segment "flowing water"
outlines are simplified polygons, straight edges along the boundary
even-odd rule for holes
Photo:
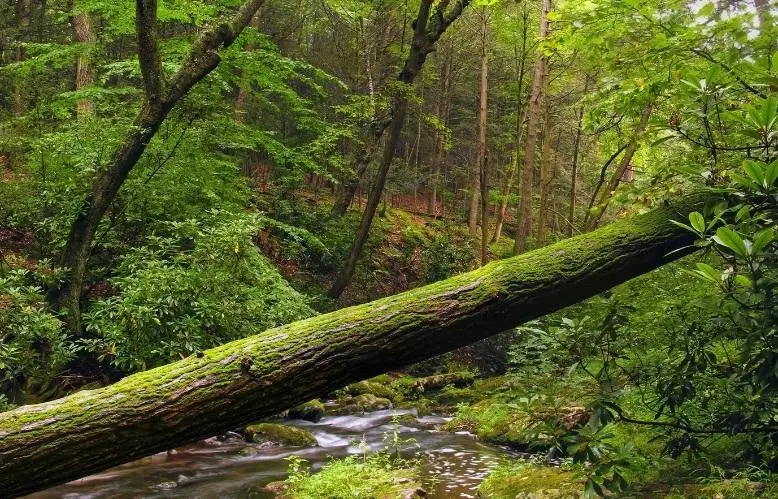
[[[441,432],[437,428],[447,420],[441,417],[403,418],[403,425],[393,424],[393,418],[413,413],[400,410],[385,410],[366,414],[326,417],[318,423],[291,420],[287,423],[303,427],[315,435],[319,446],[308,448],[268,447],[246,443],[237,435],[209,439],[199,443],[136,461],[29,497],[30,499],[167,498],[268,498],[272,496],[262,490],[266,484],[286,478],[288,462],[284,459],[294,454],[310,462],[314,470],[318,469],[330,458],[364,453],[367,446],[374,450],[384,449],[386,438],[396,434],[403,439],[413,439],[414,443],[405,445],[416,449],[407,451],[421,459],[422,484],[432,499],[473,498],[480,483],[508,452],[481,444],[470,435]]]

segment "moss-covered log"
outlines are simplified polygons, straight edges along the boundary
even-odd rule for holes
[[[681,256],[683,252],[668,253],[690,244],[690,236],[668,220],[683,219],[702,199],[696,198],[510,259],[494,262],[481,269],[395,296],[283,326],[205,352],[170,365],[134,375],[101,390],[83,391],[54,402],[23,407],[0,415],[0,496],[9,497],[38,490],[259,420],[362,379],[463,346],[584,299]]]

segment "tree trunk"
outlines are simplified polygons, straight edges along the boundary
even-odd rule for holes
[[[645,107],[642,113],[639,121],[626,148],[624,155],[617,169],[613,173],[605,189],[601,193],[600,197],[596,204],[595,209],[588,220],[587,230],[593,230],[598,226],[614,194],[620,183],[622,178],[629,167],[634,156],[639,147],[641,136],[647,127],[652,112],[654,99],[652,99]]]
[[[353,175],[342,180],[335,202],[332,209],[332,214],[339,217],[344,215],[352,204],[360,182],[367,171],[371,161],[380,147],[380,143],[386,130],[390,124],[390,119],[381,116],[376,104],[375,93],[375,82],[373,76],[372,47],[366,34],[366,28],[364,24],[364,19],[360,19],[359,33],[364,41],[359,45],[365,47],[365,69],[367,80],[367,88],[374,114],[373,119],[368,128],[363,144],[355,155]]]
[[[19,31],[17,42],[25,41],[29,34],[30,27],[31,5],[31,0],[18,0],[16,4],[16,24]],[[11,115],[18,117],[25,113],[27,105],[26,98],[24,91],[24,84],[20,81],[14,81],[11,99]],[[15,59],[17,62],[25,59],[26,55],[23,44],[20,43],[16,50]]]
[[[438,186],[440,182],[441,170],[445,151],[443,130],[438,129],[436,132],[435,149],[435,155],[430,179],[428,205],[428,211],[433,218],[437,218],[437,196]],[[448,125],[448,117],[450,105],[449,100],[449,93],[451,82],[452,61],[454,48],[452,43],[445,60],[444,65],[439,98],[437,103],[436,114],[441,121],[440,126],[444,127]]]
[[[337,198],[332,210],[333,215],[342,216],[347,212],[352,203],[361,179],[365,174],[369,166],[371,161],[379,147],[381,139],[389,123],[389,120],[375,121],[370,127],[371,131],[365,144],[356,154],[354,162],[354,175],[350,178],[343,181],[339,190]]]
[[[79,52],[76,57],[75,68],[75,86],[76,90],[81,90],[94,84],[95,78],[94,70],[91,64],[89,53],[92,47],[87,47]],[[83,45],[94,44],[97,40],[89,14],[85,13],[77,13],[70,16],[70,21],[73,28],[75,41]],[[86,99],[82,99],[77,102],[76,107],[77,116],[82,117],[91,115],[94,111],[94,103],[90,100]]]
[[[476,165],[472,166],[470,172],[469,188],[470,192],[470,200],[468,212],[468,232],[471,237],[475,237],[477,234],[478,218],[479,205],[480,187],[480,166],[479,161],[476,161]]]
[[[759,30],[760,36],[764,39],[765,47],[765,53],[767,69],[768,74],[771,74],[773,69],[773,59],[776,46],[775,26],[771,9],[770,0],[754,0],[754,4],[759,22]]]
[[[80,298],[87,273],[88,261],[94,236],[102,219],[112,204],[123,184],[171,110],[189,91],[197,83],[217,67],[220,61],[218,49],[229,47],[248,24],[265,0],[248,0],[238,10],[234,17],[213,30],[203,32],[193,45],[179,70],[169,81],[165,81],[156,39],[157,0],[136,0],[136,33],[138,52],[146,98],[131,130],[114,152],[107,166],[94,178],[90,193],[84,201],[72,225],[60,263],[62,267],[68,269],[66,277],[60,288],[51,290],[49,298],[56,305],[63,305],[68,308],[68,323],[72,331],[81,332]]]
[[[577,190],[579,157],[583,123],[584,109],[582,105],[579,110],[577,127],[573,150],[573,156],[571,172],[571,187],[569,205],[568,220],[567,229],[568,237],[572,237],[575,229],[575,214],[577,199]],[[588,80],[584,90],[584,95],[588,89]]]
[[[480,257],[482,266],[488,262],[489,214],[488,204],[489,200],[488,171],[487,134],[488,104],[488,76],[489,72],[488,59],[488,45],[489,13],[486,6],[481,9],[481,73],[479,107],[479,177],[481,208],[481,242]]]
[[[537,139],[544,89],[543,89],[548,70],[548,58],[544,55],[540,55],[535,65],[533,79],[533,88],[528,110],[527,140],[525,144],[524,165],[519,209],[517,219],[518,228],[514,248],[514,253],[522,253],[526,248],[526,242],[532,227],[532,210],[534,174]],[[539,34],[540,44],[547,38],[549,25],[548,16],[551,7],[550,0],[542,0]]]
[[[408,96],[400,90],[393,97],[389,135],[384,148],[382,159],[368,197],[367,204],[348,255],[341,271],[336,278],[328,293],[331,298],[339,298],[352,278],[364,245],[367,240],[375,213],[383,193],[386,180],[402,131],[408,106]],[[448,2],[441,3],[438,9],[432,12],[433,0],[422,0],[419,9],[419,13],[414,24],[415,28],[413,41],[403,69],[398,80],[405,85],[411,85],[422,68],[428,55],[434,50],[435,44],[447,29],[460,15],[471,0],[460,0],[446,11],[438,10],[447,8]]]
[[[514,154],[509,167],[508,175],[504,184],[499,205],[498,206],[496,211],[495,230],[491,240],[494,244],[501,239],[505,216],[507,212],[508,200],[510,196],[516,176],[518,172],[518,156]]]
[[[170,365],[134,375],[103,389],[79,392],[64,399],[0,413],[0,489],[3,497],[12,497],[60,484],[122,463],[191,442],[260,420],[354,382],[462,347],[587,298],[692,251],[694,235],[670,222],[685,219],[706,200],[696,195],[676,205],[665,206],[647,214],[519,256],[492,263],[478,270],[381,300],[286,325],[209,350]]]
[[[513,184],[519,172],[519,160],[521,149],[521,142],[524,117],[524,105],[523,86],[525,73],[526,51],[529,12],[526,7],[526,3],[522,3],[523,7],[522,15],[523,21],[521,51],[521,55],[519,58],[518,49],[518,45],[514,43],[515,58],[519,61],[517,73],[518,77],[516,135],[514,154],[509,175],[503,190],[499,208],[496,218],[496,225],[493,237],[491,242],[498,242],[501,238],[505,216],[507,211],[510,196],[513,189]]]
[[[617,159],[620,154],[626,150],[630,143],[626,143],[613,153],[606,162],[602,166],[599,179],[590,199],[583,223],[583,227],[587,226],[593,210],[594,205],[598,197],[600,190],[606,181],[607,171],[611,164]]]
[[[552,170],[553,166],[553,160],[552,137],[553,127],[550,104],[546,108],[543,136],[543,142],[541,160],[540,185],[540,203],[538,211],[538,223],[537,238],[540,243],[545,243],[547,238],[548,218],[550,207],[549,199],[550,199],[551,184],[553,180]]]

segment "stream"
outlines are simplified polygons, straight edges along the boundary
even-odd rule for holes
[[[266,483],[286,479],[288,462],[284,459],[294,454],[308,461],[316,471],[330,458],[362,454],[367,445],[374,451],[384,448],[385,435],[391,436],[396,431],[402,439],[414,439],[406,454],[421,459],[421,483],[430,498],[474,498],[479,484],[503,458],[512,454],[506,450],[478,443],[470,434],[454,434],[437,430],[448,418],[431,416],[403,419],[403,424],[392,423],[395,417],[415,413],[407,410],[385,410],[359,415],[329,416],[316,423],[296,420],[285,423],[308,429],[316,438],[319,446],[307,448],[269,447],[247,443],[237,434],[227,438],[211,438],[195,444],[146,458],[30,496],[27,499],[168,498],[270,498],[274,496],[262,490]]]

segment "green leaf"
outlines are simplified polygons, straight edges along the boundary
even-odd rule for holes
[[[697,15],[701,17],[709,17],[714,13],[715,7],[713,3],[706,3],[697,13]]]
[[[734,282],[738,285],[745,288],[750,289],[754,288],[753,287],[753,283],[750,278],[744,275],[740,274],[735,277]]]
[[[765,176],[764,170],[761,164],[757,162],[750,160],[744,160],[744,169],[749,178],[757,185],[761,187],[764,186]]]
[[[717,230],[714,240],[719,244],[729,249],[738,256],[744,257],[748,256],[748,252],[747,247],[744,241],[738,233],[727,227],[722,227]]]
[[[721,276],[720,272],[713,267],[708,264],[702,263],[696,263],[697,269],[691,273],[705,280],[718,284],[721,282]]]
[[[677,226],[689,231],[690,232],[697,232],[695,229],[688,225],[677,221],[671,220],[670,221],[670,222]]]
[[[775,123],[776,117],[778,113],[778,99],[772,94],[763,104],[761,107],[760,118],[760,123],[764,128],[769,128]]]
[[[705,221],[703,215],[700,213],[695,211],[690,214],[689,217],[690,222],[693,229],[700,234],[703,234],[705,231]]]
[[[772,187],[778,179],[778,159],[767,166],[765,174],[765,187],[768,188]]]
[[[751,249],[752,254],[756,254],[760,252],[770,244],[775,238],[775,230],[772,228],[768,228],[758,232],[754,237],[753,243]]]

